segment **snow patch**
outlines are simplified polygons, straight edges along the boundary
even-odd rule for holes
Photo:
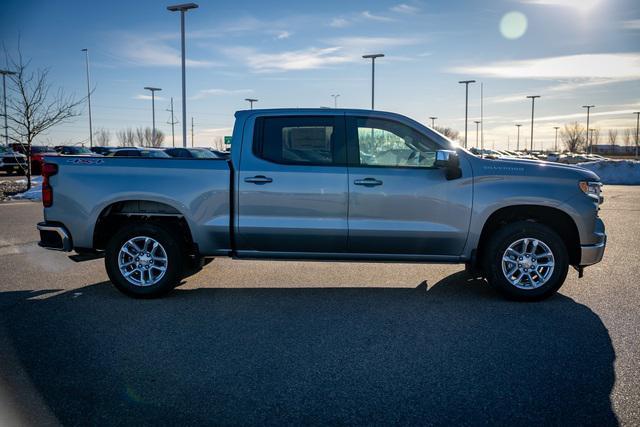
[[[634,160],[600,160],[591,162],[579,163],[578,166],[595,172],[600,178],[604,184],[640,185],[640,161]]]
[[[36,176],[32,178],[32,188],[24,192],[16,194],[11,198],[14,200],[29,200],[38,201],[42,200],[42,176]],[[26,178],[23,183],[26,184]],[[22,179],[18,181],[23,181]]]

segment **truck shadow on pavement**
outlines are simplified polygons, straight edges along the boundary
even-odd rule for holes
[[[160,300],[133,300],[119,294],[109,283],[94,284],[74,291],[33,300],[30,292],[7,292],[0,294],[4,332],[19,365],[0,369],[23,369],[54,415],[65,425],[108,424],[421,424],[570,424],[617,425],[609,397],[614,383],[614,351],[606,328],[594,312],[562,294],[541,303],[518,303],[505,301],[485,284],[459,272],[429,287],[424,282],[415,288],[252,288],[179,290]]]

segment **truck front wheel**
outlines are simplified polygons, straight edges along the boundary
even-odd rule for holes
[[[108,276],[116,288],[127,295],[140,298],[150,298],[160,296],[172,290],[179,282],[182,276],[184,261],[179,240],[170,232],[163,228],[153,224],[133,223],[124,226],[114,234],[107,244],[105,255],[105,265]]]
[[[502,226],[491,238],[486,249],[484,259],[484,270],[490,283],[509,298],[527,301],[534,301],[546,298],[555,293],[562,285],[566,277],[568,269],[568,258],[566,246],[558,234],[550,228],[542,224],[528,221],[519,221]]]

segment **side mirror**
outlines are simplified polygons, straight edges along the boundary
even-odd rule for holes
[[[434,166],[446,169],[446,176],[447,180],[451,180],[459,178],[462,176],[462,172],[459,166],[459,158],[455,150],[437,150],[436,153],[436,158]]]

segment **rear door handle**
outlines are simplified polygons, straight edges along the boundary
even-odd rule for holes
[[[245,182],[249,183],[262,184],[270,183],[274,180],[272,178],[261,175],[257,175],[259,176],[249,177],[244,179]]]
[[[354,181],[355,186],[356,185],[360,185],[370,187],[382,185],[383,183],[382,181],[374,178],[366,178],[364,179],[358,179]]]

